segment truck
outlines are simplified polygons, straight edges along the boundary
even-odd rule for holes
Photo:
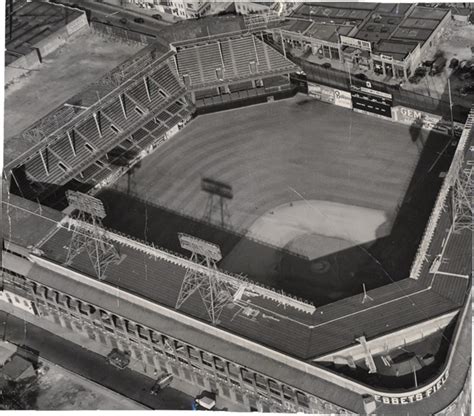
[[[441,55],[436,58],[431,67],[430,74],[431,76],[436,75],[442,72],[446,66],[447,60],[444,56],[445,55]]]
[[[216,403],[215,398],[216,400],[216,394],[208,391],[203,391],[200,395],[195,398],[193,402],[193,410],[208,411],[216,410]]]
[[[156,380],[150,391],[151,394],[154,395],[158,394],[158,392],[170,385],[171,381],[172,382],[173,378],[172,374],[168,373],[162,373]]]

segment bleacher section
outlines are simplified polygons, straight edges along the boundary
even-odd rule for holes
[[[94,185],[117,168],[116,164],[124,166],[124,156],[132,157],[159,140],[169,130],[188,117],[192,110],[184,98],[185,88],[181,85],[171,69],[169,59],[173,53],[169,53],[138,68],[130,78],[99,101],[53,132],[19,160],[6,168],[12,172],[23,196],[29,198],[45,198],[56,189],[74,179]],[[25,173],[16,175],[16,171]],[[21,183],[22,180],[30,183]]]
[[[197,41],[193,44],[175,45],[177,51],[176,60],[177,70],[184,84],[191,90],[196,90],[215,85],[227,84],[247,80],[262,79],[273,76],[286,74],[297,71],[298,67],[274,49],[252,34],[245,34],[232,37],[208,40]]]
[[[35,146],[5,168],[7,174],[12,173],[18,193],[27,198],[43,200],[73,180],[92,187],[118,169],[122,169],[146,148],[162,140],[169,130],[191,115],[192,107],[185,99],[186,92],[195,93],[196,106],[215,105],[206,101],[208,96],[212,101],[214,95],[222,95],[224,101],[236,101],[281,91],[287,89],[290,83],[286,75],[297,70],[297,66],[255,36],[247,33],[182,43],[163,55],[163,47],[159,45],[150,45],[68,101],[68,106],[63,106],[47,116],[48,120],[41,120],[24,134],[34,135],[33,140]],[[97,93],[101,99],[95,100],[91,92]]]
[[[86,106],[92,105],[97,101],[98,97],[104,97],[114,89],[127,80],[134,76],[134,74],[168,52],[168,49],[156,42],[144,48],[122,63],[110,71],[102,77],[75,96],[68,100],[68,103]]]

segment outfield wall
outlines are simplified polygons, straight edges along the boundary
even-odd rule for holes
[[[397,123],[411,126],[414,125],[427,131],[433,131],[447,135],[451,135],[451,121],[444,119],[438,115],[398,105],[391,106],[391,117],[382,117],[384,119],[389,119]],[[354,96],[351,92],[308,81],[308,95],[323,102],[354,110],[358,112],[377,117],[381,116],[375,112],[365,111],[355,108],[353,104]],[[463,124],[458,122],[453,123],[455,137],[460,138],[463,128]]]

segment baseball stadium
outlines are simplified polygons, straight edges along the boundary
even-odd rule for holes
[[[391,119],[322,101],[307,93],[311,86],[293,82],[302,69],[256,31],[242,31],[174,42],[168,46],[149,44],[71,100],[82,105],[60,106],[18,136],[36,141],[28,150],[4,166],[3,201],[3,289],[0,300],[108,346],[131,352],[132,359],[172,374],[193,395],[204,389],[214,391],[220,404],[232,410],[354,414],[462,414],[456,401],[468,377],[470,347],[465,325],[470,325],[471,237],[472,110],[459,137],[439,129],[398,123]],[[98,102],[89,99],[97,88],[102,88]]]

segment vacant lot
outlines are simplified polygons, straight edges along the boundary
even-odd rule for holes
[[[128,399],[112,392],[107,389],[80,377],[55,365],[45,364],[47,370],[39,379],[39,393],[37,398],[36,407],[39,410],[140,410],[144,408]]]
[[[91,33],[84,33],[46,57],[41,67],[37,70],[30,71],[27,76],[20,78],[12,84],[6,87],[5,94],[4,147],[5,162],[7,163],[25,152],[33,144],[22,138],[17,137],[22,131],[82,90],[89,84],[95,81],[139,50],[137,46],[128,45],[99,37]]]

